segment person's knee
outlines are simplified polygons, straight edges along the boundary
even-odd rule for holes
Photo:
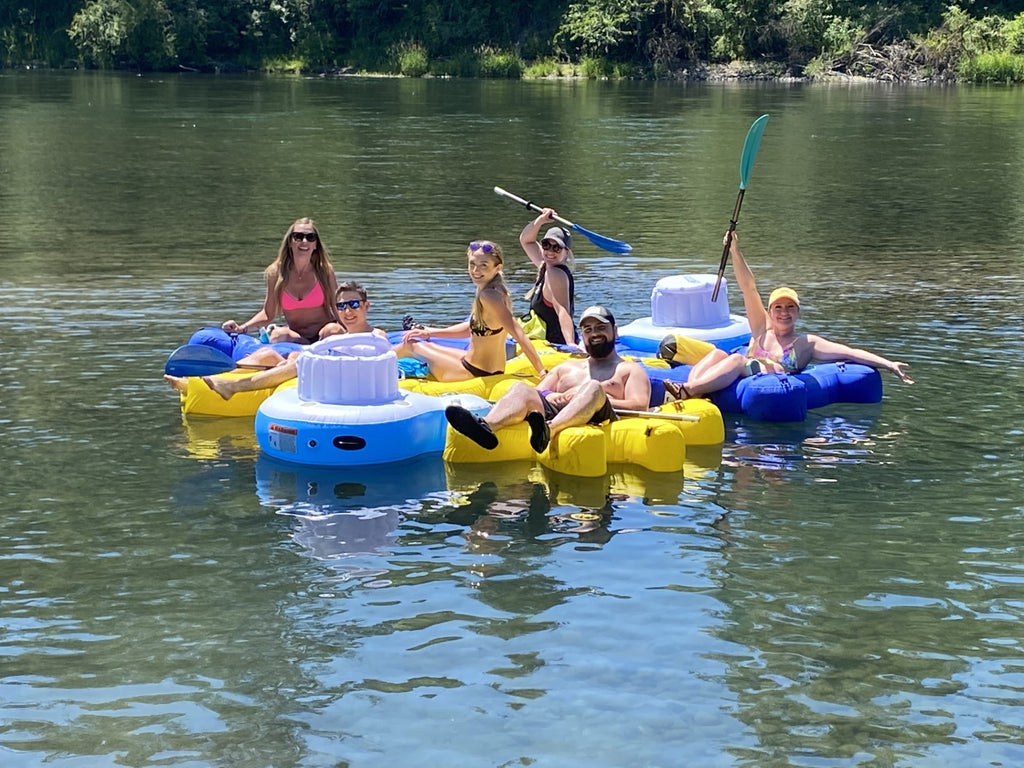
[[[606,401],[606,394],[600,382],[594,380],[590,380],[580,387],[577,393],[577,397],[595,410],[601,406]]]
[[[508,403],[513,403],[521,407],[526,410],[537,409],[542,409],[543,405],[540,393],[531,385],[524,382],[515,382],[509,389],[502,399],[507,399]]]
[[[736,353],[731,353],[726,359],[730,366],[737,371],[741,370],[745,367],[747,359],[744,354]]]

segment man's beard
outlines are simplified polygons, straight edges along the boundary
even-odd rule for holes
[[[606,358],[611,355],[614,350],[614,340],[604,338],[600,339],[588,339],[584,345],[586,350],[591,357],[598,358]]]

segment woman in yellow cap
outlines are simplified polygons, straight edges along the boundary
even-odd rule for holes
[[[753,275],[740,250],[736,234],[731,233],[730,252],[736,281],[743,294],[745,310],[752,336],[746,354],[730,354],[716,348],[694,365],[685,384],[665,381],[666,390],[676,399],[701,396],[723,389],[739,378],[761,372],[776,373],[797,373],[813,361],[824,362],[849,361],[891,371],[905,383],[912,384],[913,380],[906,374],[907,363],[892,361],[868,351],[833,342],[815,334],[797,333],[795,326],[801,312],[797,291],[787,287],[776,288],[770,295],[767,310],[762,304]]]

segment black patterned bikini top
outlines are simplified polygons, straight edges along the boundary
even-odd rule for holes
[[[484,322],[471,315],[470,320],[470,326],[471,334],[475,336],[492,336],[503,332],[505,328],[492,329],[486,326]]]

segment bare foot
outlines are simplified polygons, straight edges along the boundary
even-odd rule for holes
[[[201,378],[207,386],[225,400],[229,400],[233,396],[234,392],[231,388],[228,380],[218,379],[212,376],[205,376]]]
[[[165,374],[163,378],[168,383],[170,387],[176,391],[183,393],[187,392],[188,386],[188,382],[187,378],[174,376]]]

